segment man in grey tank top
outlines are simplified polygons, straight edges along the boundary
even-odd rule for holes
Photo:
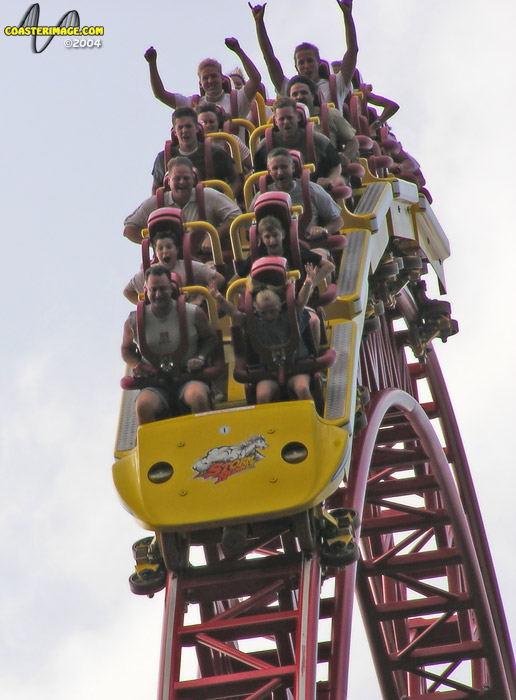
[[[136,401],[136,413],[138,425],[144,424],[165,418],[180,404],[193,413],[200,413],[211,409],[209,387],[205,382],[195,379],[195,373],[203,368],[208,357],[216,345],[216,335],[204,311],[198,307],[187,303],[185,311],[187,339],[185,345],[185,352],[181,360],[181,369],[192,374],[192,379],[182,383],[161,381],[142,390]],[[174,287],[168,269],[161,265],[153,265],[146,271],[146,288],[150,303],[145,307],[144,314],[145,337],[147,346],[154,356],[165,356],[174,353],[181,341],[178,313],[178,304],[174,296]],[[139,345],[136,321],[136,312],[131,312],[125,323],[122,347],[122,357],[132,370],[135,377],[155,377],[159,367],[155,357],[145,358]]]

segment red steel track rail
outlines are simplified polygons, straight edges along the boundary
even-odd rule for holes
[[[458,428],[434,350],[430,350],[424,362],[409,365],[405,356],[406,335],[384,317],[381,329],[363,341],[361,360],[361,382],[371,391],[367,426],[355,436],[349,481],[332,496],[327,507],[351,507],[361,514],[361,561],[340,571],[321,567],[317,554],[301,554],[288,519],[255,527],[250,547],[261,556],[232,563],[221,561],[217,545],[207,532],[198,534],[196,544],[203,544],[207,565],[183,569],[179,575],[168,574],[158,700],[215,700],[219,698],[246,700],[345,700],[347,696],[349,653],[353,599],[357,593],[384,700],[460,700],[464,699],[509,700],[516,698],[514,657],[480,513]],[[410,324],[418,312],[409,293],[403,292],[394,311]],[[198,667],[197,677],[182,679],[181,670],[187,648],[195,650]],[[426,380],[433,401],[419,405],[418,386]],[[321,596],[321,582],[334,580],[330,593]],[[192,622],[185,615],[188,606],[194,606],[198,617]],[[325,620],[330,632],[321,635],[319,622]],[[317,668],[327,665],[318,681]]]

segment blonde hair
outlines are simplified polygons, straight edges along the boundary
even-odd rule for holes
[[[265,288],[258,292],[255,298],[255,303],[256,305],[269,302],[275,302],[280,308],[282,303],[280,297],[276,292],[269,288]]]
[[[206,68],[211,67],[215,68],[222,75],[222,64],[215,59],[207,58],[202,60],[198,66],[198,76],[200,80],[202,70]]]
[[[282,303],[286,297],[286,286],[292,282],[288,281],[285,285],[275,285],[267,284],[261,281],[256,280],[249,276],[246,281],[246,290],[250,292],[253,298],[256,299],[258,294],[263,291],[267,290],[271,291],[279,298]]]

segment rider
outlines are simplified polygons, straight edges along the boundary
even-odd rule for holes
[[[210,354],[216,345],[216,335],[204,311],[198,307],[187,303],[185,307],[186,319],[186,351],[182,359],[182,369],[193,376],[181,384],[168,378],[166,373],[161,372],[156,360],[144,357],[140,347],[142,341],[138,336],[136,312],[131,312],[125,323],[121,350],[123,359],[133,371],[133,376],[148,379],[150,384],[139,393],[135,407],[138,426],[167,417],[178,408],[196,413],[208,411],[211,407],[210,391],[207,384],[195,378],[195,372],[202,370]],[[180,335],[182,325],[179,318],[177,292],[168,269],[160,264],[148,268],[146,275],[146,288],[149,302],[144,309],[144,322],[146,343],[150,351],[161,357],[174,353],[183,339]]]

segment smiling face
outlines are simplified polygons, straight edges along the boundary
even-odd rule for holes
[[[200,85],[209,99],[219,98],[223,92],[222,75],[214,66],[207,66],[201,70],[200,77]]]
[[[201,112],[199,115],[199,122],[202,124],[205,135],[206,134],[218,132],[219,128],[219,122],[216,114],[210,111],[205,112]]]
[[[172,195],[175,203],[182,206],[189,201],[194,185],[194,176],[192,170],[186,165],[174,165],[169,174],[169,179]]]
[[[231,74],[230,77],[232,82],[235,89],[238,90],[244,87],[245,86],[245,82],[242,76],[241,76],[237,74]]]
[[[163,265],[172,272],[178,260],[178,251],[173,239],[168,237],[166,238],[159,238],[154,245],[154,250],[159,263]]]
[[[278,189],[282,191],[288,192],[292,189],[294,169],[292,160],[286,156],[274,156],[276,157],[269,158],[267,164],[268,171]]]
[[[296,100],[296,102],[304,104],[311,110],[314,105],[314,98],[309,88],[306,84],[302,83],[296,83],[291,86],[290,91],[290,97]]]
[[[319,67],[320,63],[314,51],[310,49],[301,49],[295,53],[295,65],[298,73],[308,77],[312,80],[317,83],[319,79]]]
[[[147,295],[149,299],[152,312],[157,315],[166,314],[172,305],[172,296],[173,288],[170,279],[164,274],[157,275],[151,274],[147,277],[146,286]]]

